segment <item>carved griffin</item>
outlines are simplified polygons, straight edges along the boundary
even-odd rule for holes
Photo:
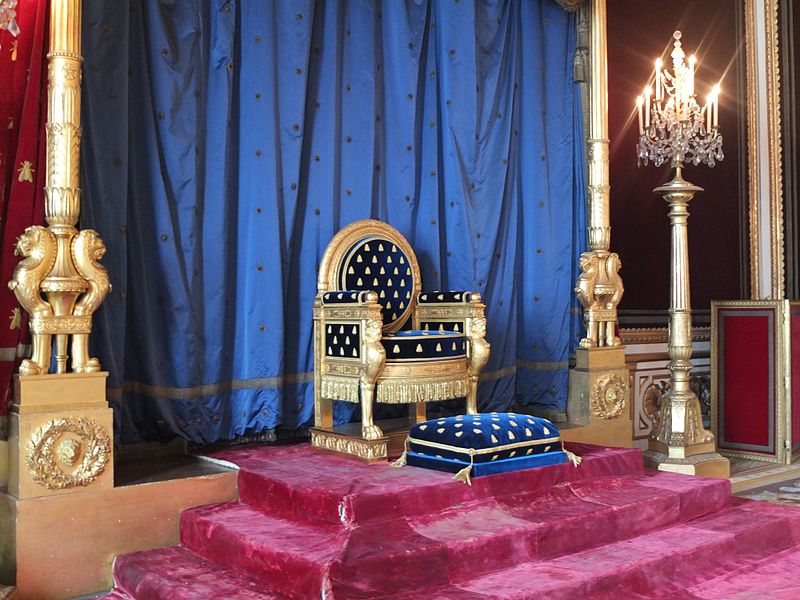
[[[43,299],[40,290],[40,284],[53,268],[56,258],[57,244],[55,235],[43,226],[29,226],[17,240],[14,254],[26,257],[17,265],[12,279],[8,284],[9,289],[13,291],[19,303],[30,314],[32,322],[52,316],[53,312],[51,305]],[[32,340],[33,346],[31,359],[24,359],[20,367],[20,373],[26,375],[36,375],[47,373],[50,365],[51,345],[51,333],[33,333]]]
[[[615,328],[617,320],[616,309],[624,293],[624,288],[618,272],[622,265],[618,254],[602,251],[582,253],[579,261],[581,272],[576,285],[575,292],[585,311],[587,335],[580,343],[581,347],[618,346],[621,342],[615,334]]]
[[[95,230],[83,230],[72,240],[72,258],[77,271],[88,283],[88,290],[80,296],[73,311],[74,316],[91,316],[102,303],[106,296],[112,289],[106,268],[99,264],[106,251],[106,246]],[[72,339],[72,354],[73,372],[96,372],[100,370],[99,359],[88,357],[88,333],[75,333]]]

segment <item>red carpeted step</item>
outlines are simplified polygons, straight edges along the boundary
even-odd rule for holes
[[[263,582],[255,581],[240,573],[235,572],[208,561],[179,546],[139,552],[117,557],[114,563],[114,573],[116,588],[113,593],[124,595],[110,598],[144,600],[287,600],[285,596],[268,591]]]
[[[124,592],[120,590],[115,589],[110,592],[102,596],[97,597],[95,600],[136,600],[136,599]]]
[[[181,517],[181,541],[186,547],[208,559],[247,574],[271,585],[278,591],[297,598],[319,598],[322,590],[327,584],[330,565],[342,556],[348,533],[341,525],[293,522],[265,514],[245,504],[234,502],[224,504],[201,507],[184,511]]]
[[[241,501],[267,513],[291,519],[306,520],[313,519],[336,523],[344,522],[358,524],[436,512],[467,503],[534,490],[545,490],[556,484],[611,476],[642,475],[641,450],[583,446],[575,444],[569,446],[583,456],[583,464],[577,469],[570,463],[475,479],[471,488],[453,480],[450,474],[411,467],[393,469],[387,463],[369,465],[337,456],[319,453],[308,445],[279,448],[262,448],[228,450],[214,453],[212,457],[233,462],[239,466],[239,492]]]
[[[622,541],[540,562],[531,561],[473,578],[469,581],[408,592],[388,588],[372,597],[390,597],[396,600],[423,597],[456,598],[461,592],[472,594],[472,598],[501,598],[505,600],[590,598],[594,600],[628,598],[690,597],[697,591],[714,589],[710,582],[704,587],[699,584],[740,568],[758,558],[768,557],[800,542],[800,511],[776,512],[753,504],[732,507],[690,522]],[[785,559],[787,567],[795,564],[793,556]],[[688,587],[690,596],[682,595]]]
[[[800,595],[800,582],[797,577],[800,572],[800,548],[793,547],[752,564],[748,564],[730,573],[690,588],[685,597],[706,600],[729,600],[733,598],[747,599],[796,600]]]
[[[648,485],[650,478],[643,477],[622,477],[572,483],[554,487],[547,492],[521,494],[481,505],[464,506],[437,514],[357,527],[352,531],[343,560],[331,574],[334,586],[364,596],[402,587],[413,589],[451,581],[464,581],[481,573],[509,567],[514,564],[573,553],[587,548],[620,540],[687,520],[702,512],[714,511],[727,505],[728,498],[708,490],[729,489],[726,481],[691,478],[692,483],[677,493],[663,486]],[[693,505],[695,488],[706,490],[708,499],[704,508]],[[668,474],[665,478],[679,478],[682,484],[686,477]]]

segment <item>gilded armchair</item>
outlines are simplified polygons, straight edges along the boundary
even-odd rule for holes
[[[339,232],[326,249],[319,268],[318,291],[314,304],[315,408],[315,429],[332,429],[332,401],[338,400],[362,404],[361,436],[362,440],[379,440],[384,434],[373,418],[374,402],[411,405],[410,413],[417,422],[425,419],[425,403],[467,397],[467,413],[477,413],[477,381],[488,359],[490,347],[485,338],[484,308],[479,293],[453,291],[420,293],[421,279],[416,256],[406,239],[394,228],[375,220],[364,220],[353,223]]]

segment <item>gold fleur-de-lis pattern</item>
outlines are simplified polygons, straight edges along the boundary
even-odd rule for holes
[[[387,328],[407,318],[412,305],[412,296],[414,287],[413,272],[409,259],[399,246],[387,239],[375,236],[370,236],[360,241],[353,246],[343,261],[339,281],[343,290],[368,290],[377,292],[382,309],[383,325]]]
[[[356,359],[360,358],[360,325],[352,323],[328,323],[325,332],[325,338],[326,356],[331,357]]]

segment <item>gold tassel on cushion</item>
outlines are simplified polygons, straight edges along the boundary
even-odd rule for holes
[[[454,480],[463,482],[470,486],[471,486],[471,474],[473,466],[474,456],[474,450],[469,448],[470,458],[470,464],[466,467],[457,472],[453,477]]]
[[[577,467],[582,463],[582,458],[569,451],[565,449],[562,441],[562,449],[565,453],[568,460],[572,462],[575,467]]]
[[[392,462],[390,466],[394,468],[399,468],[407,465],[408,440],[408,436],[404,442],[404,450],[402,454],[401,454],[399,458]]]
[[[392,462],[390,466],[394,468],[399,468],[407,465],[407,453],[408,452],[404,451],[399,458]]]

